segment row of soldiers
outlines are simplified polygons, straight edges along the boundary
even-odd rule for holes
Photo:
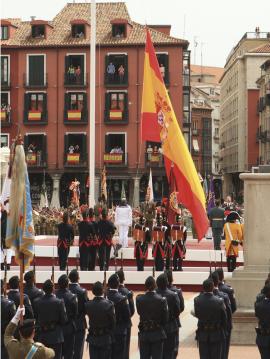
[[[58,281],[58,288],[55,292],[53,281],[46,280],[41,291],[34,286],[34,275],[32,271],[25,274],[24,307],[19,309],[19,299],[18,278],[14,277],[9,280],[10,290],[6,299],[2,293],[1,299],[2,335],[1,358],[6,359],[32,358],[36,359],[47,358],[82,359],[87,324],[86,315],[89,323],[87,339],[91,359],[127,359],[129,355],[130,336],[132,323],[131,319],[135,312],[133,294],[124,284],[124,274],[122,270],[110,276],[107,289],[101,282],[94,283],[92,290],[94,298],[89,300],[85,289],[80,286],[78,271],[73,269],[68,276],[62,275]],[[145,280],[145,293],[136,296],[136,307],[139,317],[138,334],[140,357],[149,359],[176,358],[178,354],[179,342],[180,315],[184,309],[184,301],[181,289],[176,288],[173,284],[172,272],[168,271],[155,278],[151,276]],[[199,320],[196,335],[201,359],[228,359],[232,324],[232,314],[237,309],[233,289],[224,283],[224,274],[222,268],[218,268],[203,284],[203,291],[194,300],[194,308],[193,315]],[[259,321],[256,341],[263,359],[270,358],[270,281],[268,277],[263,289],[256,299],[255,306],[255,313]],[[25,314],[23,323],[19,324],[21,314]],[[38,339],[42,344],[33,341]]]

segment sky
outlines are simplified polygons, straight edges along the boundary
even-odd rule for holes
[[[171,35],[188,40],[190,44],[188,48],[192,51],[191,62],[198,65],[224,67],[228,54],[246,32],[254,32],[255,27],[259,26],[261,32],[270,32],[270,0],[259,0],[255,1],[237,0],[165,0],[125,0],[132,20],[136,21],[142,24],[169,24],[172,26]],[[30,20],[30,16],[35,16],[39,19],[50,20],[65,6],[67,0],[1,0],[1,18],[14,17],[22,18],[24,20]],[[90,2],[82,0],[79,2]],[[70,0],[68,2],[74,2]]]

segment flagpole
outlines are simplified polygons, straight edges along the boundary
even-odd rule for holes
[[[91,30],[90,53],[90,113],[89,138],[89,197],[88,199],[89,203],[89,207],[93,207],[95,203],[95,78],[96,56],[96,4],[95,0],[91,0]]]

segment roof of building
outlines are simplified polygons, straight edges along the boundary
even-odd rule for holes
[[[224,68],[218,67],[205,66],[195,65],[190,65],[191,72],[191,76],[194,75],[201,75],[201,74],[206,76],[207,75],[213,77],[213,81],[210,82],[218,84],[220,79],[224,72]]]
[[[4,19],[9,21],[17,27],[14,36],[6,40],[1,41],[1,46],[31,47],[35,46],[39,47],[54,46],[80,46],[89,45],[90,38],[73,38],[71,32],[71,21],[76,19],[85,20],[90,24],[90,3],[68,3],[48,24],[52,27],[45,38],[32,38],[31,29],[31,21],[21,21],[21,19]],[[131,20],[125,3],[121,2],[117,2],[107,3],[96,3],[96,12],[97,16],[96,29],[96,43],[105,46],[140,45],[145,44],[145,26],[139,24]],[[150,28],[153,43],[161,45],[179,45],[188,46],[188,41],[170,36],[154,29]],[[127,21],[130,27],[130,30],[126,38],[122,37],[118,38],[112,36],[111,26],[111,21],[117,19],[122,19]]]
[[[269,42],[265,44],[261,45],[260,46],[253,49],[248,52],[251,53],[270,53],[270,39]]]

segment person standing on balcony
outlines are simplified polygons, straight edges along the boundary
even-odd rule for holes
[[[119,240],[120,246],[121,244],[123,248],[127,248],[128,246],[128,234],[129,228],[132,224],[132,210],[130,206],[127,203],[125,198],[122,198],[120,206],[119,205],[116,209],[115,216],[115,225],[117,225],[119,229]]]
[[[115,66],[111,61],[107,67],[108,80],[110,81],[110,82],[114,80],[115,70]]]
[[[118,69],[119,82],[122,83],[124,82],[125,69],[124,68],[122,64],[121,64]]]
[[[153,152],[153,148],[152,148],[151,144],[148,144],[147,151],[146,150],[147,154],[147,157],[148,161],[151,161],[152,156]]]
[[[75,73],[76,83],[80,83],[81,79],[81,69],[79,65],[78,65],[75,71]]]
[[[75,69],[73,65],[74,64],[71,64],[68,69],[67,74],[68,72],[68,78],[71,83],[73,83],[75,78]]]
[[[160,72],[163,79],[164,81],[165,77],[165,68],[163,64],[160,64],[159,69],[160,67]]]

